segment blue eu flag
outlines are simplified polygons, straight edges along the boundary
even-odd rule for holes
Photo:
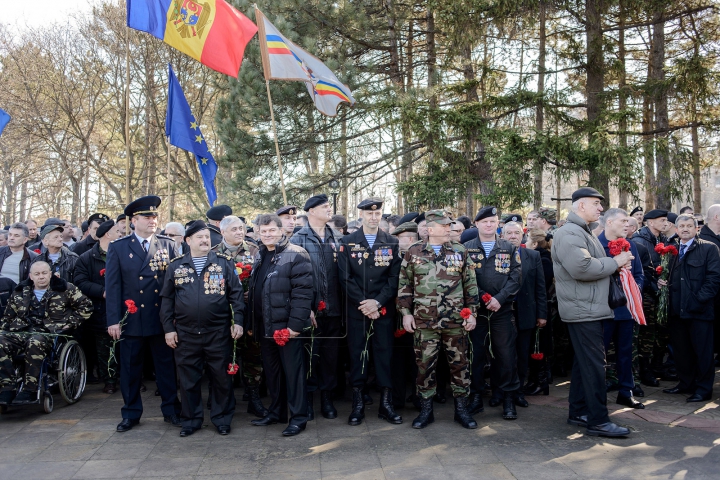
[[[209,151],[206,142],[194,117],[176,76],[169,63],[169,82],[168,103],[165,130],[171,144],[195,154],[210,206],[216,201],[217,196],[214,183],[218,167],[213,157]]]
[[[4,129],[11,119],[10,115],[4,111],[5,110],[0,109],[0,133],[1,135]]]

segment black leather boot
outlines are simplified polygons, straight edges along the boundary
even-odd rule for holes
[[[512,420],[517,419],[517,414],[514,402],[514,392],[504,392],[503,405],[503,418],[507,420]]]
[[[537,363],[542,362],[542,365],[537,374],[537,383],[534,389],[531,390],[527,389],[525,390],[525,394],[529,396],[544,395],[549,395],[548,373],[548,369],[545,364],[545,359]]]
[[[478,426],[477,422],[473,419],[467,408],[468,402],[468,397],[457,397],[454,399],[455,403],[455,410],[454,421],[461,424],[464,428],[469,429],[476,429]]]
[[[313,405],[314,397],[312,392],[308,392],[307,395],[307,407],[308,421],[310,421],[314,420],[314,410]]]
[[[412,428],[418,429],[422,429],[434,422],[433,405],[433,397],[427,399],[421,398],[420,401],[421,407],[419,415],[414,419],[412,424]]]
[[[329,419],[333,419],[337,418],[337,411],[333,404],[331,392],[327,391],[321,391],[321,413],[324,418]]]
[[[363,394],[361,389],[353,386],[352,409],[351,413],[349,417],[348,424],[353,426],[357,426],[361,424],[364,418],[364,409]]]
[[[395,412],[392,400],[392,393],[390,388],[386,387],[382,389],[381,398],[380,404],[378,412],[378,418],[385,420],[392,424],[402,424],[402,417]]]
[[[254,415],[259,418],[263,418],[269,415],[269,411],[264,407],[260,398],[258,386],[254,386],[252,387],[248,387],[248,402],[247,412]]]
[[[640,357],[639,361],[640,367],[640,379],[642,383],[647,386],[657,387],[659,386],[659,382],[656,377],[654,372],[650,366],[650,362],[645,357]]]
[[[514,404],[520,407],[527,408],[529,405],[522,391],[523,390],[518,390],[514,392]]]
[[[483,412],[484,410],[482,395],[478,393],[470,394],[470,399],[468,407],[468,411],[470,415],[474,415]]]
[[[502,404],[503,400],[503,392],[498,389],[493,388],[492,391],[492,395],[489,401],[489,406],[494,407],[500,406]]]

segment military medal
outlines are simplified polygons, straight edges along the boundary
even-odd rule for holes
[[[363,258],[367,259],[369,257],[369,253],[368,252],[364,252],[366,253],[363,253]]]

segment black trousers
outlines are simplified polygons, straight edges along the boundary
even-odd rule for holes
[[[204,413],[201,388],[204,367],[210,379],[210,415],[212,423],[216,426],[230,425],[235,411],[235,400],[232,384],[232,376],[227,373],[227,369],[232,357],[232,345],[228,329],[224,328],[203,334],[194,334],[178,330],[178,342],[174,352],[182,407],[180,416],[183,427],[199,428],[203,425]]]
[[[417,374],[417,367],[415,359],[414,346],[414,334],[406,333],[403,335],[394,339],[391,374],[393,385],[393,401],[396,407],[404,405],[407,394],[407,386],[410,381],[413,386],[412,393],[416,392],[414,386],[416,382]]]
[[[313,392],[317,390],[326,391],[333,391],[337,386],[337,366],[339,338],[342,334],[342,322],[340,316],[321,316],[315,318],[318,325],[313,332],[308,334],[309,338],[305,339],[306,346],[305,350],[307,369],[310,373],[307,383],[308,392]],[[308,353],[312,348],[312,356]],[[321,338],[323,337],[335,337],[333,338]]]
[[[676,367],[680,382],[680,387],[689,390],[695,390],[696,394],[705,395],[712,393],[715,374],[713,351],[713,320],[682,319],[671,314],[668,321],[668,326],[670,333],[670,341],[673,348]]]
[[[612,340],[615,345],[618,385],[620,393],[627,397],[632,396],[632,390],[634,386],[634,379],[632,369],[632,344],[634,337],[634,332],[635,320],[621,320],[607,319],[603,321],[604,337],[604,345],[607,353]]]
[[[517,362],[518,376],[521,386],[525,384],[528,378],[529,361],[531,350],[531,346],[534,346],[536,329],[534,328],[519,330],[518,332],[516,345],[517,347]]]
[[[283,423],[288,421],[288,406],[290,411],[289,424],[301,426],[305,425],[308,420],[307,406],[306,375],[305,364],[303,355],[304,349],[303,340],[299,338],[290,339],[285,346],[278,346],[273,338],[262,338],[261,347],[264,371],[268,390],[271,397],[271,403],[269,407],[270,417]]]
[[[587,415],[589,427],[609,422],[605,376],[605,358],[603,320],[583,322],[566,323],[575,354],[573,363],[569,396],[569,416],[578,416]]]
[[[470,338],[472,342],[472,360],[471,393],[483,394],[484,389],[484,381],[483,372],[486,364],[492,360],[491,375],[493,387],[505,392],[513,392],[520,388],[517,366],[517,332],[512,311],[509,307],[503,307],[500,311],[492,313],[489,323],[487,317],[490,312],[484,309],[478,313],[476,328],[470,332]],[[492,358],[488,355],[492,349]]]
[[[120,387],[124,402],[121,412],[124,419],[140,419],[143,411],[140,386],[143,376],[144,353],[146,348],[151,352],[156,374],[156,382],[162,400],[161,411],[165,416],[179,413],[180,409],[177,394],[177,386],[173,350],[165,342],[164,335],[160,334],[143,337],[123,335],[122,341],[118,342],[120,349]]]
[[[392,388],[393,384],[391,369],[395,325],[394,316],[386,315],[372,321],[367,317],[354,314],[350,314],[347,319],[348,343],[350,358],[350,383],[351,387],[363,388],[368,378],[369,366],[369,358],[362,355],[367,342],[368,352],[372,350],[372,357],[374,363],[377,387],[386,388]],[[372,334],[368,340],[367,336],[370,330],[372,322]]]

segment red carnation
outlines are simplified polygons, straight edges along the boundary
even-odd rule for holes
[[[273,337],[277,345],[282,346],[286,345],[290,338],[289,330],[286,328],[277,330],[273,333]]]
[[[524,233],[527,233],[528,230],[527,227],[524,227],[523,230]]]
[[[102,269],[101,269],[99,273],[101,277],[104,277],[105,275],[106,269],[104,268]]]
[[[482,295],[482,300],[485,304],[489,303],[492,299],[493,297],[488,293],[486,293]]]
[[[317,311],[320,312],[325,310],[327,306],[326,307],[326,302],[321,300],[318,304]]]
[[[397,329],[394,333],[394,337],[397,338],[399,338],[403,336],[403,335],[408,332],[403,328],[399,329]]]
[[[531,358],[534,360],[541,360],[544,358],[544,354],[541,352],[539,353],[533,353],[531,354]]]
[[[386,307],[381,307],[379,311],[380,315],[384,316],[385,315],[387,314],[387,310]]]
[[[630,245],[628,241],[622,237],[618,239],[614,240],[608,242],[608,248],[609,252],[613,257],[618,255],[625,251],[630,251]]]
[[[471,310],[470,309],[466,307],[467,308],[463,308],[460,312],[460,316],[465,320],[467,320],[472,314]]]
[[[36,249],[35,248],[34,253],[39,254],[41,254],[41,250],[40,249]]]
[[[661,275],[664,270],[662,266],[659,266],[655,268],[656,274]]]
[[[662,243],[658,243],[655,247],[654,249],[656,253],[660,254],[664,254],[665,252],[665,245]]]
[[[672,245],[666,247],[664,253],[669,253],[674,256],[676,256],[678,255],[678,251],[676,247]]]
[[[228,363],[228,368],[227,373],[230,375],[235,375],[239,371],[239,367],[237,363],[230,363],[229,365]]]
[[[127,308],[128,313],[133,314],[137,312],[138,311],[137,307],[132,299],[125,300],[125,304]]]
[[[520,244],[520,248],[526,248],[526,244]]]

